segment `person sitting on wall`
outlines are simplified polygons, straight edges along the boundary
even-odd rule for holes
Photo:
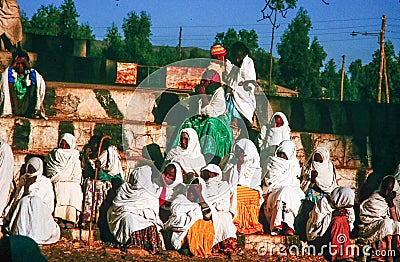
[[[33,118],[40,118],[47,119],[44,112],[43,103],[45,95],[45,82],[43,78],[35,69],[31,68],[28,54],[25,52],[20,50],[13,54],[13,58],[11,66],[5,69],[1,77],[0,100],[0,115],[4,117],[7,116],[23,116]]]

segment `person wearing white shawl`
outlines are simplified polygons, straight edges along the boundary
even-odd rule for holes
[[[262,226],[258,220],[261,203],[261,174],[260,159],[255,145],[250,139],[242,138],[234,145],[234,153],[231,153],[228,157],[228,162],[223,171],[222,180],[227,181],[231,190],[231,202],[230,211],[235,220],[234,221],[235,225],[240,233],[246,234],[250,234],[258,232],[263,232]]]
[[[84,167],[84,171],[88,171],[84,183],[84,194],[83,217],[82,225],[85,226],[93,218],[93,222],[96,223],[100,214],[99,210],[107,195],[112,186],[111,179],[119,179],[122,185],[124,181],[124,173],[122,167],[120,154],[116,146],[112,145],[110,139],[105,139],[102,145],[100,156],[96,160],[101,138],[95,135],[89,142],[89,150],[83,155]],[[97,179],[95,182],[96,195],[97,197],[94,204],[93,201],[93,181],[96,167],[98,170]],[[96,211],[92,216],[92,210]]]
[[[160,217],[163,222],[167,221],[171,213],[170,208],[171,203],[177,192],[176,193],[177,186],[183,183],[183,176],[181,166],[177,163],[171,162],[166,166],[162,172],[161,176],[157,179],[155,181],[156,190],[156,194],[159,200],[160,213]]]
[[[258,140],[258,145],[260,149],[260,155],[261,163],[265,163],[265,162],[269,156],[273,156],[277,147],[282,141],[287,140],[291,140],[290,134],[291,130],[286,116],[283,112],[277,112],[272,115],[268,124],[261,127],[260,134]]]
[[[125,182],[117,191],[117,194],[113,201],[112,205],[109,209],[107,215],[110,230],[120,244],[129,247],[142,248],[147,250],[153,254],[163,250],[163,240],[160,234],[163,224],[159,217],[159,210],[158,199],[155,193],[155,188],[151,180],[152,174],[152,170],[150,166],[143,166],[135,169],[130,176],[129,182]]]
[[[312,153],[306,163],[302,173],[302,181],[301,185],[303,190],[307,195],[313,193],[315,191],[329,195],[337,186],[336,175],[336,171],[334,166],[330,158],[330,153],[328,149],[324,147],[317,147]],[[307,194],[308,191],[313,191],[313,192]],[[309,199],[315,201],[319,199],[317,199]]]
[[[11,198],[14,188],[13,180],[14,172],[14,159],[12,150],[9,144],[4,140],[0,138],[0,184],[1,188],[0,193],[0,238],[2,238],[2,229],[5,222],[5,209]]]
[[[241,42],[236,42],[232,47],[232,52],[234,56],[235,60],[232,64],[228,59],[226,62],[226,81],[232,91],[230,92],[233,94],[228,96],[228,103],[227,108],[235,118],[241,119],[242,117],[247,120],[249,124],[253,123],[253,117],[256,107],[255,90],[257,86],[256,81],[256,73],[253,60],[248,56],[249,52],[248,48]]]
[[[183,249],[183,244],[187,243],[192,254],[198,257],[207,258],[211,255],[212,248],[215,241],[214,226],[211,220],[213,216],[218,217],[214,206],[207,201],[207,188],[204,180],[200,177],[194,177],[186,187],[183,194],[178,194],[174,199],[171,205],[171,215],[169,219],[164,225],[165,230],[172,232],[171,237],[171,245],[177,250]]]
[[[54,211],[54,195],[52,183],[49,178],[43,176],[43,163],[41,159],[36,157],[31,157],[27,163],[26,168],[26,172],[20,179],[20,183],[14,198],[9,207],[9,215],[11,218],[7,230],[11,235],[22,235],[30,237],[39,244],[49,244],[56,243],[60,237],[60,229],[58,225],[54,220],[51,213]]]
[[[212,216],[212,219],[215,233],[214,238],[213,246],[215,250],[219,250],[223,253],[228,254],[236,253],[237,243],[236,230],[231,213],[229,212],[230,208],[230,191],[228,183],[226,181],[222,181],[222,172],[219,166],[213,164],[209,164],[202,169],[202,177],[205,181],[207,196],[207,202],[214,206],[215,211]]]
[[[394,249],[398,250],[399,245],[400,223],[396,214],[394,200],[396,196],[395,188],[398,187],[396,179],[392,176],[387,176],[383,178],[379,191],[374,193],[360,204],[360,212],[359,241],[375,247],[376,243],[377,248],[382,251],[387,249],[390,250]]]
[[[263,206],[265,215],[270,225],[271,234],[275,235],[280,233],[284,233],[290,235],[294,235],[294,221],[299,211],[304,194],[300,187],[300,183],[299,178],[301,171],[298,159],[296,157],[296,148],[294,143],[290,140],[286,140],[281,142],[276,151],[274,156],[269,157],[267,164],[266,174],[264,180],[263,193],[265,201]]]
[[[184,175],[188,173],[193,173],[197,176],[201,175],[200,174],[200,169],[206,165],[206,162],[203,154],[202,154],[198,136],[196,132],[193,128],[185,128],[181,130],[179,135],[180,139],[180,144],[172,148],[169,152],[166,157],[166,161],[178,163],[182,168]]]
[[[355,194],[350,188],[344,187],[336,187],[331,193],[329,197],[325,197],[319,200],[314,207],[309,216],[306,227],[307,236],[307,240],[310,241],[320,238],[320,242],[327,245],[329,242],[332,244],[331,261],[334,261],[342,259],[349,258],[351,254],[349,253],[350,239],[349,233],[354,229],[353,224],[355,220],[354,208],[353,210]]]
[[[82,176],[82,172],[81,163],[79,157],[79,151],[75,149],[76,143],[76,137],[69,133],[66,133],[61,136],[60,140],[59,147],[50,152],[48,156],[47,172],[47,176],[50,177],[51,181],[54,185],[54,189],[56,197],[56,204],[54,212],[54,217],[58,218],[58,222],[61,228],[65,227],[70,228],[77,224],[82,208],[83,193],[81,188]]]

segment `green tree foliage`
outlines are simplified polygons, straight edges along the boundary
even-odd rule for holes
[[[72,38],[76,37],[77,32],[79,28],[77,19],[79,16],[76,9],[75,4],[73,0],[64,0],[63,4],[60,7],[60,22],[59,27],[60,35],[63,36]]]
[[[152,45],[150,41],[151,33],[151,18],[147,13],[143,12],[140,13],[140,16],[133,12],[128,13],[128,17],[123,19],[123,24],[122,26],[124,34],[125,39],[124,40],[125,45],[124,59],[128,61],[134,61],[138,63],[144,64],[148,64],[151,60],[152,56]]]
[[[310,83],[310,79],[321,69],[323,59],[325,59],[326,54],[318,43],[316,39],[314,39],[312,45],[310,46],[309,32],[312,25],[311,21],[306,11],[301,7],[296,16],[285,31],[278,46],[278,53],[280,56],[279,62],[281,74],[281,78],[283,85],[295,90],[298,89],[299,93],[301,97],[311,97],[313,94],[312,86],[314,86],[314,95],[318,96],[321,95],[317,91],[317,83]]]
[[[321,74],[320,70],[323,66],[322,62],[326,59],[327,55],[323,48],[319,43],[316,38],[314,38],[311,44],[310,49],[310,68],[308,78],[308,82],[310,85],[311,90],[312,94],[312,97],[317,98],[321,98],[322,96],[321,81]]]
[[[339,100],[340,98],[340,75],[337,71],[337,67],[336,64],[333,59],[330,59],[326,64],[322,73],[321,74],[321,84],[323,88],[323,97],[335,100]]]
[[[123,45],[123,42],[122,37],[118,30],[118,28],[113,22],[111,26],[107,28],[107,31],[106,36],[104,40],[104,45],[103,54],[105,58],[113,60],[118,60],[122,57],[121,53]]]
[[[26,32],[42,35],[59,35],[59,26],[61,21],[60,18],[60,9],[51,3],[50,5],[46,6],[43,5],[34,13],[29,22],[30,27],[23,27]]]
[[[52,4],[46,6],[42,5],[33,15],[30,20],[25,14],[21,19],[22,21],[24,32],[42,35],[51,35],[82,39],[94,39],[94,37],[92,29],[88,23],[82,24],[78,24],[77,18],[80,16],[77,11],[73,0],[64,0],[63,4],[59,7]]]

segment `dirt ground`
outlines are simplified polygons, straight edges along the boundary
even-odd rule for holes
[[[100,240],[93,243],[92,247],[87,246],[83,241],[70,241],[65,238],[61,238],[59,242],[55,244],[41,246],[42,253],[45,255],[48,260],[52,262],[60,261],[83,261],[87,262],[98,261],[163,261],[185,261],[187,262],[204,261],[203,259],[181,255],[176,251],[163,251],[161,254],[153,255],[144,250],[134,249],[130,249],[126,252],[123,252],[118,249],[104,246]],[[291,261],[325,261],[322,257],[310,256],[311,257],[293,256],[260,256],[255,252],[239,250],[235,256],[230,257],[223,255],[217,254],[206,260],[209,261],[220,261],[224,260],[239,261],[278,261],[282,262]]]

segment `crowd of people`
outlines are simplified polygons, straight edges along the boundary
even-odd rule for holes
[[[198,106],[199,115],[186,119],[180,128],[173,146],[168,152],[160,169],[150,163],[139,165],[129,174],[124,173],[119,152],[110,137],[93,137],[80,153],[76,148],[76,139],[73,134],[66,133],[61,136],[58,146],[44,158],[34,156],[26,160],[17,184],[14,180],[14,160],[11,148],[4,140],[0,140],[0,183],[2,188],[0,195],[1,232],[7,235],[21,235],[30,237],[39,244],[49,244],[58,242],[61,228],[87,227],[88,224],[105,225],[113,239],[109,240],[121,249],[142,248],[154,254],[165,249],[173,249],[202,258],[207,258],[218,252],[229,255],[235,254],[237,250],[237,235],[242,234],[298,235],[311,243],[321,246],[329,242],[337,245],[327,258],[333,261],[350,258],[350,254],[343,252],[350,244],[350,233],[358,216],[359,240],[380,250],[398,250],[400,246],[399,197],[396,193],[400,190],[396,177],[388,176],[382,180],[380,189],[360,204],[360,210],[357,217],[354,210],[355,195],[352,189],[338,185],[335,168],[328,148],[319,146],[310,154],[305,163],[301,163],[296,156],[297,148],[291,137],[288,118],[281,112],[276,112],[261,130],[259,137],[253,141],[241,135],[234,136],[232,129],[243,129],[256,127],[254,90],[257,86],[254,65],[243,43],[236,43],[232,49],[234,59],[232,64],[226,57],[226,49],[220,45],[211,48],[213,59],[193,93],[200,95]],[[338,235],[345,236],[346,241],[340,241]]]

